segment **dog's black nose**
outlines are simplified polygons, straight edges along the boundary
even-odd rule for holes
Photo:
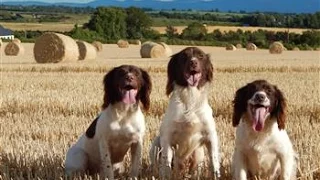
[[[190,67],[192,68],[196,68],[198,65],[198,61],[196,59],[192,59],[190,63]]]
[[[255,95],[255,100],[259,102],[263,102],[265,100],[266,96],[265,94],[259,93]]]
[[[131,81],[134,80],[134,75],[130,73],[128,73],[125,78],[127,78],[125,79]]]

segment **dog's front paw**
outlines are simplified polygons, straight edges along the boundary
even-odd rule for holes
[[[215,179],[219,179],[221,176],[220,171],[219,170],[215,170],[214,173],[214,175]]]
[[[160,179],[163,180],[167,180],[171,178],[171,167],[169,166],[165,166],[161,168],[160,171]]]

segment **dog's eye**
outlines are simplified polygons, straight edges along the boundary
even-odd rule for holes
[[[119,76],[124,76],[128,73],[127,72],[122,70],[123,71],[119,71]]]
[[[203,54],[199,54],[198,57],[198,59],[204,59],[205,55]]]

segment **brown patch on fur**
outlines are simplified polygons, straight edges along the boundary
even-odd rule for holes
[[[150,95],[152,87],[151,79],[148,73],[144,70],[138,67],[131,65],[123,65],[114,68],[106,74],[103,81],[104,85],[105,94],[104,95],[104,102],[101,109],[107,108],[109,104],[113,104],[122,100],[122,95],[120,91],[122,87],[125,83],[130,75],[130,86],[136,86],[138,92],[136,97],[137,103],[141,101],[145,110],[148,110],[150,106]]]
[[[247,110],[248,100],[252,97],[254,93],[258,91],[262,91],[266,92],[267,95],[271,102],[271,111],[270,113],[271,117],[269,118],[276,118],[277,120],[278,125],[279,129],[284,129],[285,127],[286,115],[286,107],[287,109],[286,100],[283,94],[277,87],[277,86],[271,84],[265,80],[256,80],[242,87],[236,91],[234,100],[233,101],[233,112],[232,123],[235,128],[239,123],[243,115]]]
[[[206,54],[200,49],[196,47],[188,47],[177,53],[172,56],[168,64],[167,70],[167,74],[168,78],[166,88],[166,95],[170,95],[173,90],[175,84],[182,86],[188,86],[187,79],[186,81],[185,74],[190,71],[194,70],[198,70],[201,72],[202,76],[200,81],[197,87],[200,88],[205,85],[206,82],[211,82],[213,78],[213,66],[210,60],[210,58],[208,54]],[[196,64],[198,65],[193,64],[192,59],[192,58],[196,58]]]

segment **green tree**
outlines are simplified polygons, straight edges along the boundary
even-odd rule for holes
[[[104,36],[105,38],[110,39],[115,39],[126,38],[126,21],[127,15],[123,8],[109,7],[99,7],[94,13],[91,18],[87,26],[90,30],[96,31],[99,34]]]
[[[179,36],[178,35],[177,29],[170,25],[169,24],[166,28],[166,33],[167,37],[171,39]]]
[[[150,17],[142,10],[138,8],[134,7],[130,7],[126,9],[127,15],[126,21],[127,29],[127,37],[129,38],[136,39],[140,39],[150,28],[152,24],[152,21]]]
[[[182,38],[190,40],[204,40],[206,37],[207,33],[207,29],[201,23],[195,22],[193,23],[191,23],[188,27],[184,29],[181,35]]]

